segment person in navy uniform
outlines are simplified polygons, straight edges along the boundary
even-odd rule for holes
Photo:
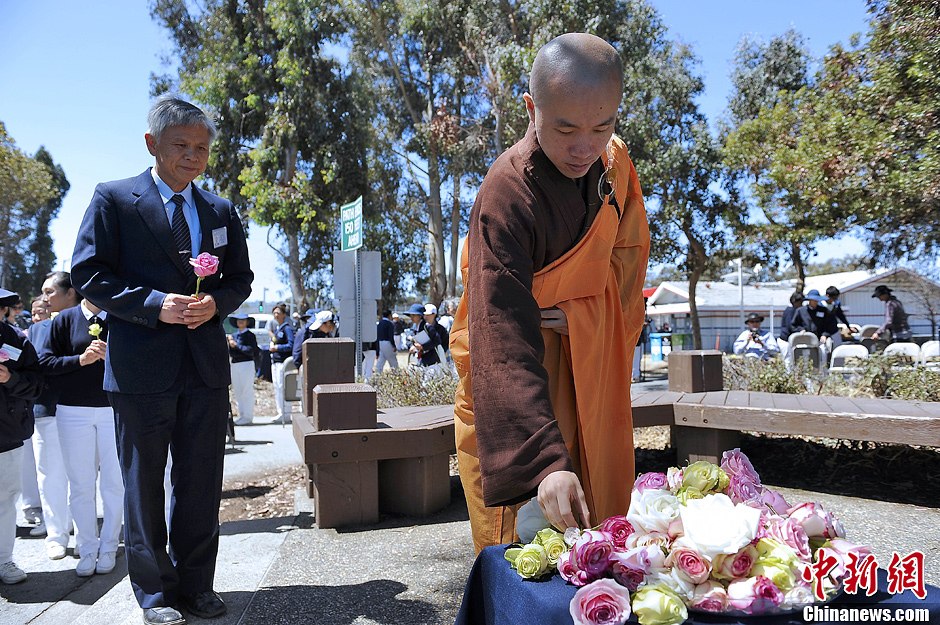
[[[12,561],[16,530],[16,502],[20,491],[24,441],[28,442],[33,432],[34,422],[32,403],[39,395],[43,387],[43,377],[39,369],[38,358],[33,346],[11,327],[0,321],[0,402],[0,496],[0,581],[6,584],[14,584],[24,581],[28,575]],[[0,288],[0,310],[12,305],[19,299],[17,294]]]
[[[146,624],[179,625],[186,622],[176,605],[203,619],[224,615],[226,605],[213,588],[218,545],[223,456],[228,422],[230,373],[227,343],[221,320],[236,310],[251,292],[252,275],[242,221],[230,202],[192,184],[204,172],[216,130],[213,122],[202,110],[179,98],[168,96],[157,99],[148,116],[149,130],[143,137],[156,164],[136,177],[99,184],[80,225],[72,260],[72,283],[80,293],[109,314],[109,336],[103,384],[115,413],[118,453],[125,485],[125,547],[130,580]],[[188,261],[203,251],[219,258],[217,272],[204,278],[196,296],[196,276]],[[170,448],[172,452],[169,524],[164,509],[164,475]]]
[[[299,368],[304,365],[303,356],[303,344],[307,339],[318,338],[328,338],[334,335],[336,327],[336,320],[332,311],[327,310],[323,310],[316,312],[310,309],[306,314],[311,320],[295,338],[292,355],[295,365]]]
[[[238,409],[239,417],[233,424],[238,425],[249,425],[253,422],[254,406],[254,397],[255,357],[259,350],[256,337],[250,330],[253,325],[254,320],[245,313],[239,313],[229,317],[236,327],[236,332],[227,336],[231,366],[232,392]]]
[[[286,303],[279,303],[274,306],[272,312],[274,319],[274,328],[270,330],[271,338],[269,349],[271,354],[272,372],[272,379],[274,387],[275,402],[278,413],[275,423],[288,424],[292,421],[290,415],[291,410],[285,398],[284,389],[285,380],[284,365],[287,358],[291,357],[294,345],[294,332],[288,314],[288,309]]]
[[[80,558],[75,571],[79,577],[110,573],[114,568],[122,523],[124,488],[116,447],[114,414],[103,387],[104,363],[107,348],[108,316],[102,309],[83,299],[77,306],[64,309],[52,320],[48,338],[39,354],[40,362],[48,383],[57,394],[56,424],[67,477],[69,510],[75,526],[76,548]],[[99,535],[96,492],[100,492],[103,512],[103,521]]]

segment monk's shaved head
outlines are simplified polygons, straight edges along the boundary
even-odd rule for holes
[[[615,87],[618,93],[622,93],[623,70],[620,58],[616,50],[604,40],[594,35],[583,33],[568,33],[559,36],[549,42],[540,49],[532,65],[529,83],[529,92],[537,106],[541,106],[544,100],[552,98],[554,94],[564,94],[577,93],[579,88]]]

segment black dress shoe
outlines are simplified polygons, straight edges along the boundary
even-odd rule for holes
[[[207,619],[217,617],[226,613],[227,607],[219,595],[215,592],[210,590],[201,592],[194,595],[181,597],[181,605],[189,612],[196,616]]]
[[[143,610],[143,620],[146,625],[185,625],[187,620],[175,609],[171,607],[157,607],[155,608],[148,608]]]

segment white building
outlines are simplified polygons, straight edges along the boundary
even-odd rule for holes
[[[917,275],[906,269],[857,271],[807,277],[804,293],[814,289],[825,295],[825,289],[832,285],[840,290],[842,307],[850,323],[861,325],[881,325],[884,313],[884,303],[871,296],[876,285],[887,285],[902,303],[910,316],[909,322],[915,336],[927,337],[933,334],[930,307],[936,321],[940,321],[940,284]],[[702,334],[702,348],[730,352],[733,341],[744,329],[743,316],[754,311],[764,316],[764,327],[778,334],[782,315],[794,290],[794,281],[746,284],[741,289],[737,283],[737,274],[731,274],[735,281],[702,281],[698,283],[696,297]],[[647,314],[652,318],[654,332],[667,321],[674,333],[691,335],[688,282],[662,282],[648,299]],[[674,339],[672,348],[679,348],[683,341]],[[686,349],[691,348],[691,338],[683,342]]]

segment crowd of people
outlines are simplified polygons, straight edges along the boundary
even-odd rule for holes
[[[795,292],[790,296],[790,305],[783,311],[779,335],[775,337],[760,327],[765,318],[757,313],[750,313],[745,320],[746,328],[733,343],[733,353],[766,360],[787,354],[790,347],[790,337],[796,333],[805,332],[814,335],[818,341],[821,361],[825,362],[835,347],[845,342],[860,342],[863,338],[853,331],[841,304],[839,288],[830,285],[823,296],[816,288],[805,293]],[[878,285],[871,296],[885,302],[883,322],[871,336],[875,348],[884,346],[891,342],[910,340],[912,334],[903,305],[886,285]]]

